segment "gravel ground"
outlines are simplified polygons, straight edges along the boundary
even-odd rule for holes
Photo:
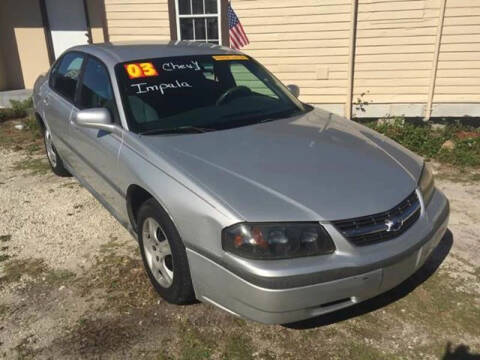
[[[73,179],[55,177],[47,168],[42,156],[0,147],[0,356],[7,358],[95,358],[216,359],[353,358],[362,359],[395,358],[459,359],[480,354],[480,184],[476,182],[451,181],[452,176],[438,176],[436,185],[444,191],[451,202],[450,230],[424,268],[405,284],[389,293],[359,306],[291,327],[267,326],[235,318],[208,305],[173,306],[165,303],[154,294],[142,269],[135,241],[92,196]]]

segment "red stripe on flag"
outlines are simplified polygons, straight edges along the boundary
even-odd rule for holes
[[[232,30],[234,33],[237,41],[240,45],[241,46],[245,45],[244,44],[243,38],[240,30],[237,25],[233,28],[232,29]]]
[[[244,30],[242,25],[240,24],[242,23],[238,23],[238,25],[237,25],[240,29],[240,31],[242,38],[244,41],[244,45],[250,44],[249,43],[249,41],[247,36]]]
[[[235,26],[235,27],[231,29],[232,37],[238,48],[246,45],[243,34],[242,33],[238,27],[239,26]]]
[[[239,33],[237,28],[233,28],[232,31],[234,35],[235,42],[236,42],[238,47],[241,48],[243,46],[243,42],[240,34]]]
[[[235,34],[234,35],[233,29],[230,29],[230,41],[233,48],[237,49],[239,48],[239,44]]]

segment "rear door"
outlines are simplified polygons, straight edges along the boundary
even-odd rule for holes
[[[76,52],[71,52],[65,54],[55,65],[52,69],[49,79],[49,90],[43,99],[44,105],[44,115],[52,136],[53,142],[62,159],[69,163],[71,159],[71,152],[67,143],[67,139],[70,121],[74,107],[74,101],[81,70],[85,57],[82,53]]]
[[[68,142],[72,149],[74,154],[72,161],[73,168],[79,172],[83,179],[111,208],[118,215],[124,213],[125,203],[125,196],[119,187],[118,174],[118,157],[122,144],[122,137],[102,130],[80,127],[70,121],[69,125]],[[120,125],[118,114],[110,78],[106,66],[96,58],[88,55],[80,80],[76,103],[71,119],[72,121],[77,111],[95,108],[108,108],[113,120]]]

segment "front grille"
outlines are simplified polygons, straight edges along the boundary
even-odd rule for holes
[[[334,221],[332,223],[343,236],[357,246],[361,246],[368,245],[392,239],[397,237],[406,231],[416,222],[420,215],[421,209],[419,200],[416,192],[414,192],[398,205],[388,211],[372,215],[349,219]]]

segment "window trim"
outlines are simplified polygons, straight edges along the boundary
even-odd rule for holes
[[[180,18],[192,18],[199,17],[203,18],[208,17],[216,17],[218,22],[218,41],[220,46],[229,46],[228,26],[226,17],[226,13],[228,2],[228,0],[217,0],[217,14],[201,14],[179,15],[179,0],[168,0],[169,11],[170,29],[170,35],[172,41],[177,41],[181,40],[180,23]]]
[[[86,63],[87,54],[83,52],[74,50],[72,51],[68,51],[62,54],[55,62],[52,66],[49,73],[48,84],[50,90],[63,99],[74,106],[77,107],[76,101],[79,88],[79,84],[81,79],[83,75],[83,70]],[[52,75],[52,71],[58,66],[59,66],[64,57],[70,54],[78,54],[83,57],[83,61],[80,70],[76,85],[73,99],[70,99],[63,94],[57,91],[52,84],[53,80]]]

